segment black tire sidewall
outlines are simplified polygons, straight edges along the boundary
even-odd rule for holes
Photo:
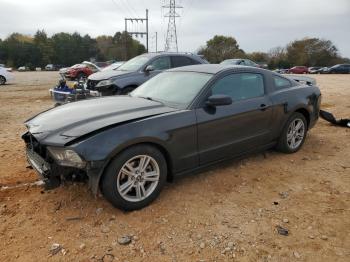
[[[0,76],[0,85],[5,85],[6,83],[6,78],[2,76]]]
[[[279,151],[280,151],[284,153],[294,153],[300,150],[302,147],[305,141],[307,134],[308,129],[307,122],[303,114],[296,112],[292,114],[286,123],[283,129],[279,139],[277,147]],[[303,139],[300,145],[296,148],[295,149],[291,149],[288,145],[287,140],[287,135],[288,129],[292,121],[293,121],[298,118],[301,119],[303,121],[305,129],[305,131]]]
[[[116,207],[126,211],[130,211],[140,209],[148,205],[156,199],[160,193],[166,181],[167,173],[167,164],[165,159],[162,153],[155,147],[148,145],[137,145],[129,148],[125,150],[112,159],[112,160],[106,169],[102,178],[101,185],[101,189],[103,194],[106,199]],[[148,155],[154,158],[158,164],[160,171],[160,177],[159,182],[156,188],[150,196],[143,200],[139,202],[131,202],[124,199],[119,193],[117,189],[117,178],[119,171],[126,162],[133,157],[139,155]]]

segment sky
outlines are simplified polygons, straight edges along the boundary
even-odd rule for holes
[[[240,47],[246,52],[261,51],[265,52],[276,46],[283,46],[296,39],[301,39],[305,37],[317,37],[331,40],[336,46],[342,56],[350,57],[350,0],[177,0],[176,2],[184,8],[178,9],[178,13],[181,17],[176,19],[179,51],[190,52],[195,52],[211,38],[217,34],[235,37]],[[29,0],[0,0],[0,38],[3,39],[13,32],[33,35],[39,29],[43,29],[50,35],[60,32],[77,32],[95,37],[103,34],[112,35],[117,31],[124,31],[124,18],[143,18],[145,14],[145,8],[149,8],[150,51],[155,51],[155,32],[158,32],[158,50],[164,49],[168,19],[163,17],[168,11],[160,7],[167,4],[170,0]],[[143,26],[129,25],[130,30],[143,30]],[[137,37],[141,42],[145,43],[145,38]]]

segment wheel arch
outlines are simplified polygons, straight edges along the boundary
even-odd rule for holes
[[[294,111],[294,112],[302,114],[305,118],[307,122],[307,128],[309,128],[310,124],[311,118],[310,114],[308,110],[304,108],[300,108]]]

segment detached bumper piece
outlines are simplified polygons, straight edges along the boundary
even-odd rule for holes
[[[321,118],[322,118],[327,121],[333,124],[334,125],[345,127],[346,127],[350,128],[350,119],[342,119],[338,120],[330,113],[326,111],[322,110],[320,110],[320,114]]]

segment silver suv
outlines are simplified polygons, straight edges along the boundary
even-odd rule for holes
[[[198,64],[207,64],[208,62],[197,55],[184,53],[148,53],[136,57],[128,61],[116,69],[98,72],[89,76],[87,82],[87,87],[91,92],[93,94],[97,96],[120,95],[127,94],[151,78],[165,70],[172,68]]]

